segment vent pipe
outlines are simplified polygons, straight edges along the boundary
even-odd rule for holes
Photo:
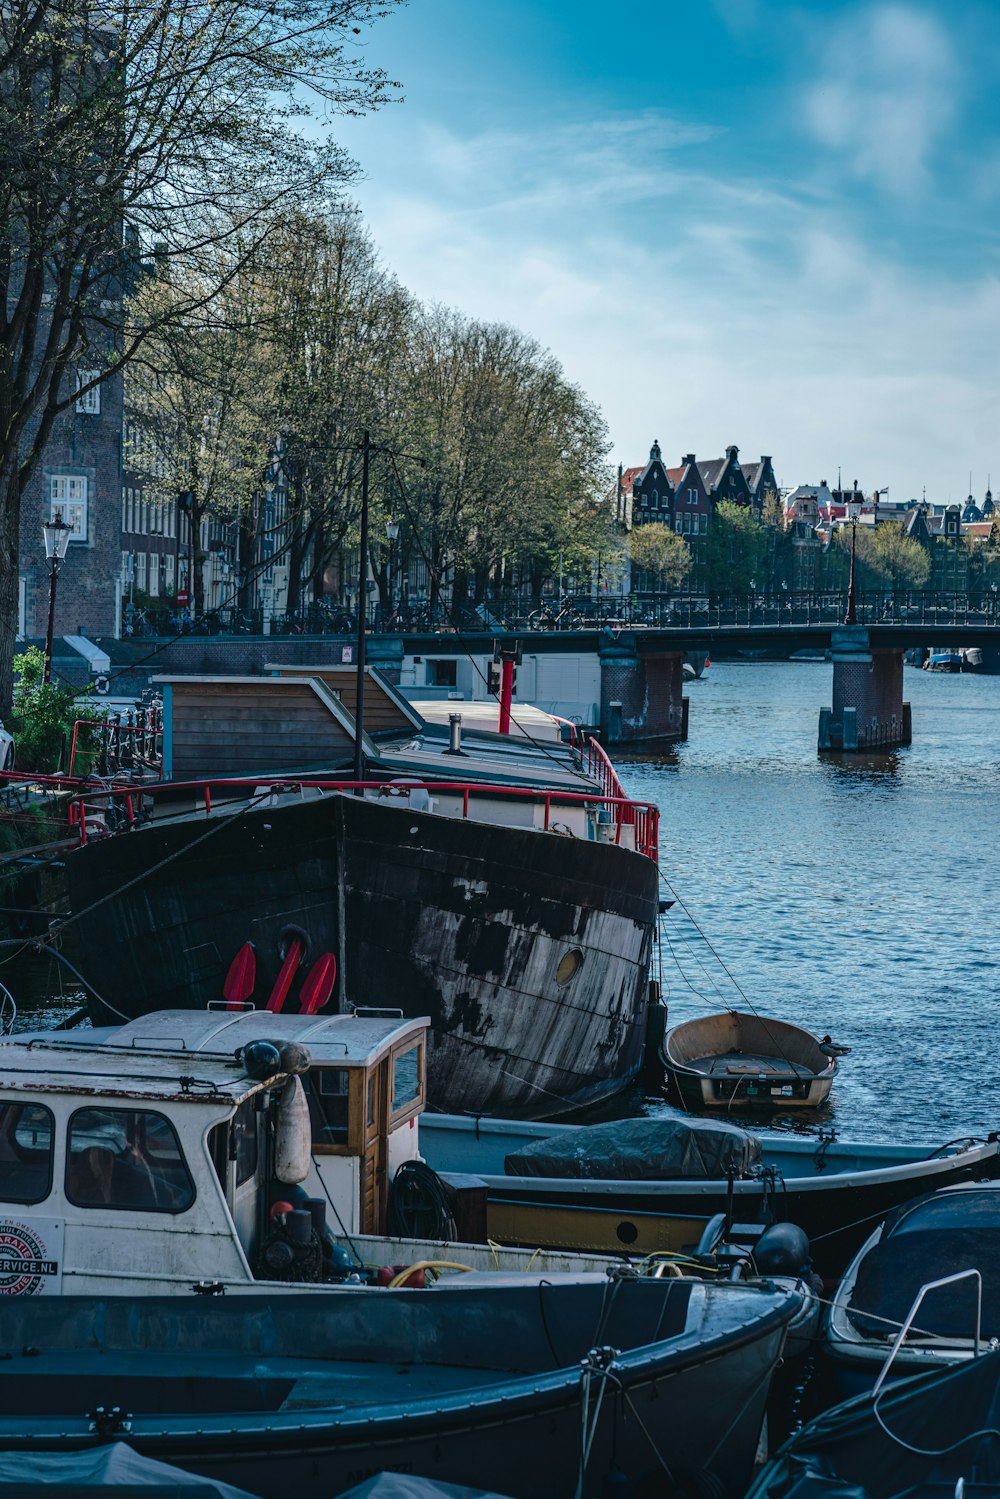
[[[461,747],[462,717],[461,713],[449,713],[449,748],[445,753],[452,755],[465,755]]]

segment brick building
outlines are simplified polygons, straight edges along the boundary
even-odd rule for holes
[[[91,637],[115,633],[122,591],[121,506],[122,479],[123,381],[115,374],[74,401],[56,421],[42,461],[30,480],[22,500],[19,558],[20,607],[19,632],[22,636],[40,638],[46,634],[50,572],[43,553],[42,524],[59,513],[73,529],[58,580],[55,617],[55,636],[84,633]],[[72,377],[78,387],[90,380],[94,372],[80,367]]]

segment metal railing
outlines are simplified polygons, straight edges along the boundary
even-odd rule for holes
[[[110,809],[112,830],[125,829],[151,818],[157,797],[173,799],[190,792],[208,816],[221,798],[235,803],[270,792],[275,794],[309,789],[340,793],[375,791],[386,797],[408,797],[411,791],[420,790],[431,796],[446,794],[461,797],[461,817],[467,820],[476,798],[529,801],[542,805],[542,831],[551,830],[554,809],[573,806],[610,812],[614,843],[621,844],[623,827],[632,827],[635,850],[654,860],[658,860],[659,810],[655,803],[637,801],[621,794],[543,790],[476,783],[411,780],[347,779],[258,776],[247,778],[119,784],[98,787],[66,779],[63,784],[69,794],[65,821],[77,834],[81,844],[86,844],[93,829],[87,826]]]
[[[97,719],[77,719],[74,723],[71,739],[67,776],[86,775],[91,772],[103,777],[141,773],[159,774],[162,770],[163,744],[163,706],[158,704],[144,708],[123,710]],[[78,771],[78,759],[86,765],[86,769]]]
[[[366,611],[367,630],[373,634],[455,634],[489,637],[500,632],[531,634],[682,628],[768,628],[842,624],[846,610],[846,591],[777,589],[766,593],[694,595],[632,594],[627,596],[567,594],[529,598],[507,595],[485,598],[481,603],[401,605],[388,609],[373,601]],[[134,639],[203,636],[295,636],[338,635],[350,640],[356,631],[356,612],[326,600],[290,613],[264,615],[261,608],[210,610],[195,618],[186,610],[143,608],[123,617],[123,636]],[[990,585],[974,591],[873,590],[856,593],[858,625],[952,623],[1000,628],[1000,596]]]

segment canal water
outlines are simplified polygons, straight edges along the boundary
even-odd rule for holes
[[[657,801],[661,810],[661,870],[679,903],[663,918],[661,955],[671,1023],[717,1009],[752,1007],[850,1045],[822,1118],[785,1115],[779,1125],[813,1129],[833,1125],[844,1138],[938,1142],[1000,1128],[1000,852],[1000,676],[934,675],[906,667],[904,696],[913,704],[913,745],[893,753],[867,757],[819,757],[816,748],[819,708],[831,702],[831,666],[823,662],[712,664],[702,680],[689,683],[690,739],[666,757],[618,763],[629,794]]]

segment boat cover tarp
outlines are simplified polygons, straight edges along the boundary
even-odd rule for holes
[[[192,1473],[140,1454],[124,1442],[115,1442],[88,1450],[60,1453],[0,1451],[0,1496],[24,1495],[35,1491],[72,1493],[109,1488],[141,1489],[166,1496],[191,1495],[191,1499],[255,1499],[249,1491]]]
[[[410,1474],[385,1472],[342,1494],[341,1499],[506,1499],[506,1497],[492,1490],[487,1491],[477,1487],[473,1488],[445,1483]]]
[[[972,1268],[978,1269],[982,1277],[982,1335],[986,1338],[1000,1335],[1000,1236],[995,1229],[973,1227],[946,1232],[935,1230],[914,1231],[879,1241],[861,1262],[848,1311],[849,1320],[865,1337],[891,1337],[905,1319],[923,1284]],[[976,1282],[971,1278],[929,1292],[918,1311],[910,1341],[919,1335],[918,1330],[932,1335],[972,1339],[975,1326]]]
[[[814,1419],[791,1438],[757,1478],[746,1499],[904,1499],[954,1499],[958,1478],[964,1478],[966,1499],[990,1499],[1000,1479],[1000,1356],[990,1352],[972,1361],[884,1386],[874,1411],[870,1393],[856,1397]]]
[[[508,1176],[643,1180],[716,1179],[747,1174],[761,1159],[761,1141],[744,1130],[721,1121],[662,1118],[627,1119],[603,1125],[581,1126],[538,1140],[505,1156],[505,1171]]]

